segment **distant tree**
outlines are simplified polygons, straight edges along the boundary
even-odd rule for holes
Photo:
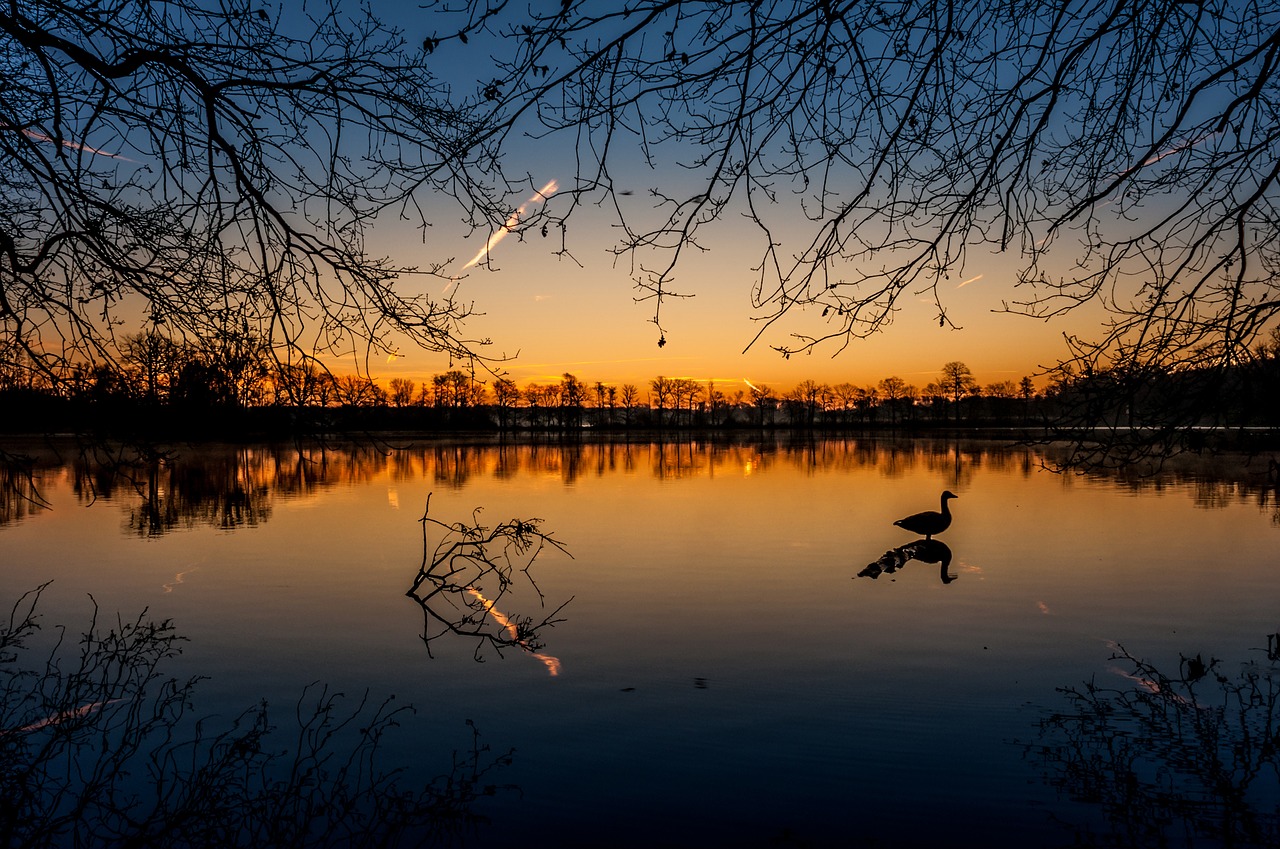
[[[664,422],[664,412],[671,404],[675,397],[675,381],[660,375],[650,381],[651,395],[651,402],[656,412],[658,422],[661,426]]]
[[[717,427],[721,422],[717,412],[722,410],[726,407],[727,400],[723,392],[716,388],[715,380],[708,380],[706,388],[706,394],[708,414],[708,422],[713,427]]]
[[[97,402],[114,402],[133,399],[136,393],[136,388],[119,369],[107,364],[100,364],[87,370],[82,381],[84,397]],[[192,360],[185,364],[179,373],[179,380],[174,389],[175,395],[181,398],[188,386],[208,394],[198,396],[203,406],[211,406],[224,400],[215,375],[209,375],[200,362]]]
[[[884,398],[884,404],[890,409],[891,424],[897,424],[899,403],[910,397],[906,381],[896,375],[882,379],[877,385]]]
[[[923,400],[927,400],[931,413],[931,417],[935,420],[944,418],[945,406],[947,399],[947,391],[938,381],[930,381],[923,389],[921,393]]]
[[[606,402],[607,388],[603,382],[596,380],[592,387],[594,396],[593,400],[596,411],[596,425],[602,426],[606,424]]]
[[[474,374],[457,369],[433,376],[432,380],[436,406],[456,409],[474,407],[484,402],[484,385],[475,379]]]
[[[433,406],[440,408],[450,407],[453,399],[449,384],[449,379],[444,373],[433,375],[432,380],[432,398]]]
[[[614,413],[618,400],[618,387],[610,385],[606,389],[606,398],[605,402],[608,413],[608,424],[612,425],[615,421],[614,417]]]
[[[125,375],[135,383],[140,397],[153,404],[167,401],[171,387],[175,384],[186,354],[184,347],[165,334],[153,328],[126,336],[119,343],[119,359]]]
[[[514,381],[508,378],[497,378],[492,383],[492,394],[499,412],[499,425],[504,429],[510,426],[512,412],[517,405],[521,394]]]
[[[243,321],[239,322],[228,316],[223,327],[201,339],[199,347],[189,352],[180,377],[186,384],[186,394],[189,400],[201,392],[191,385],[193,380],[209,380],[210,392],[219,399],[216,403],[239,407],[251,406],[265,403],[272,374],[267,347],[262,339]]]
[[[960,422],[961,401],[979,387],[968,366],[959,361],[950,361],[942,367],[940,379],[938,383],[942,393],[954,404],[956,423]]]
[[[810,379],[805,379],[789,394],[797,404],[805,426],[812,428],[816,425],[819,414],[825,411],[825,398],[831,391],[829,387],[821,385]]]
[[[756,409],[758,425],[762,427],[771,421],[772,413],[776,408],[777,401],[773,394],[772,390],[766,383],[758,386],[750,385],[750,394],[752,405]]]
[[[312,362],[288,364],[276,370],[273,382],[273,399],[275,404],[289,406],[310,406],[325,407],[334,401],[335,383],[332,375]]]
[[[553,421],[553,417],[558,414],[560,406],[560,384],[539,384],[534,381],[526,385],[523,393],[529,409],[530,420],[532,424],[551,427]]]
[[[863,409],[868,422],[873,422],[876,416],[876,412],[880,403],[879,391],[877,387],[873,385],[869,385],[862,389],[859,399],[859,405]]]
[[[842,382],[835,385],[832,390],[838,409],[842,411],[842,418],[846,424],[852,421],[853,414],[856,410],[860,392],[859,388],[850,382]]]
[[[1018,394],[1022,401],[1022,418],[1024,422],[1028,419],[1032,400],[1036,397],[1036,391],[1034,383],[1030,376],[1025,376],[1019,381],[1018,388]]]
[[[687,378],[678,378],[673,380],[673,400],[677,410],[683,409],[687,411],[686,422],[690,427],[693,423],[695,410],[702,402],[704,395],[704,387],[697,381]]]
[[[620,399],[624,411],[625,425],[629,427],[631,423],[633,411],[639,402],[639,390],[635,385],[628,383],[624,383],[620,390]]]
[[[982,393],[985,397],[999,399],[1012,399],[1017,397],[1019,393],[1019,389],[1018,384],[1011,380],[1005,380],[989,384],[984,388]]]
[[[535,427],[539,425],[539,412],[543,404],[544,391],[542,386],[533,382],[531,382],[524,387],[521,393],[529,411],[528,415],[530,425]]]
[[[362,375],[349,374],[338,377],[336,383],[338,402],[345,406],[354,407],[370,407],[384,405],[387,400],[386,392],[372,380]]]
[[[391,404],[396,407],[406,407],[412,405],[416,386],[413,380],[398,377],[390,380],[388,399]]]
[[[582,412],[586,397],[586,385],[572,374],[567,372],[562,375],[560,390],[560,403],[563,410],[562,420],[564,425],[568,427],[580,427],[582,423]]]

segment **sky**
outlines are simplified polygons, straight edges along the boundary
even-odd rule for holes
[[[427,267],[445,257],[454,257],[446,272],[463,278],[448,287],[427,276],[404,279],[408,291],[443,296],[447,291],[477,311],[463,329],[465,336],[492,340],[485,353],[506,359],[495,366],[519,383],[558,381],[566,371],[592,383],[645,385],[656,376],[761,384],[784,390],[804,380],[866,385],[894,375],[920,387],[937,378],[943,363],[961,359],[983,384],[1038,375],[1066,356],[1063,333],[1090,333],[1101,321],[1101,311],[1088,307],[1051,322],[1001,312],[1001,303],[1019,298],[1014,288],[1018,257],[976,248],[938,291],[954,327],[941,327],[931,292],[904,295],[891,325],[871,338],[853,340],[842,351],[835,343],[786,359],[769,346],[792,343],[792,331],[819,329],[818,313],[791,313],[752,344],[760,326],[749,299],[762,247],[757,234],[731,213],[709,230],[707,253],[685,253],[677,270],[675,290],[695,297],[668,299],[663,306],[661,348],[651,302],[641,302],[626,258],[616,259],[608,250],[617,244],[617,232],[605,215],[585,206],[575,212],[568,238],[575,261],[553,255],[560,239],[530,235],[492,240],[488,232],[470,232],[449,212],[446,201],[430,229],[408,233],[393,222],[375,232],[371,246],[402,265]],[[574,152],[525,140],[513,152],[519,159],[510,170],[546,192],[530,191],[512,201],[530,213],[546,204],[564,203],[563,190],[573,184]],[[442,355],[406,348],[398,356],[370,364],[372,375],[383,383],[397,377],[420,381],[454,366]],[[633,194],[623,200],[637,206],[651,187],[670,182],[673,173],[648,170],[634,151],[611,164],[614,181]],[[407,33],[434,31],[434,18],[405,16],[393,0],[381,0],[373,7],[386,21],[405,23]],[[446,44],[431,55],[447,75],[453,61],[478,55],[475,45]],[[813,233],[801,227],[783,237],[782,254],[802,249]],[[466,76],[484,76],[467,62],[454,69],[459,87],[476,84]]]
[[[966,362],[982,385],[1034,375],[1056,362],[1063,352],[1062,332],[1089,323],[1083,314],[1051,323],[992,311],[1013,294],[1014,268],[1002,256],[983,257],[941,294],[958,329],[939,328],[932,299],[923,295],[906,298],[891,327],[871,338],[853,341],[842,352],[831,346],[785,359],[768,345],[786,343],[792,325],[784,321],[747,348],[758,330],[749,299],[753,253],[731,246],[692,257],[677,277],[677,289],[694,293],[694,297],[667,301],[663,314],[666,344],[659,348],[650,302],[639,303],[627,266],[615,267],[608,233],[575,233],[575,256],[582,265],[554,256],[552,246],[536,235],[504,239],[492,247],[488,263],[462,270],[455,296],[474,305],[476,312],[463,329],[471,337],[491,338],[490,355],[514,357],[498,366],[519,384],[558,381],[565,371],[592,383],[645,385],[657,375],[730,383],[747,380],[783,391],[806,379],[829,383],[873,384],[892,374],[920,387],[937,377],[943,364],[954,359]],[[419,382],[450,367],[446,357],[405,348],[402,356],[371,366],[380,383],[399,376]],[[427,245],[400,238],[388,240],[388,254],[407,265],[425,265],[443,254],[436,226]],[[461,267],[486,240],[483,232],[466,237],[460,230],[453,239],[458,246],[445,252]],[[405,277],[405,285],[440,295],[446,287]]]
[[[937,289],[950,321],[941,327],[933,292],[913,291],[900,295],[892,323],[871,338],[825,342],[811,352],[785,358],[772,347],[795,344],[794,331],[818,334],[838,328],[821,320],[821,307],[797,307],[761,334],[761,315],[750,302],[763,247],[760,232],[732,209],[698,236],[707,252],[685,251],[676,272],[673,290],[693,297],[666,299],[661,330],[653,324],[654,302],[640,300],[628,259],[610,253],[620,236],[615,222],[588,202],[575,211],[567,237],[573,259],[556,255],[560,238],[469,229],[457,201],[448,197],[418,199],[429,207],[430,227],[415,229],[390,212],[369,231],[369,251],[403,267],[428,268],[451,256],[443,271],[452,281],[428,274],[406,274],[397,285],[405,294],[454,299],[474,311],[459,333],[465,338],[491,340],[483,350],[492,368],[521,384],[558,381],[566,371],[589,383],[645,385],[659,375],[745,387],[748,381],[783,391],[805,380],[866,386],[893,375],[919,387],[938,378],[944,363],[960,359],[983,385],[1041,374],[1067,355],[1063,334],[1093,335],[1105,316],[1092,305],[1048,322],[1001,311],[1002,304],[1020,298],[1014,285],[1020,257],[978,245]],[[513,133],[504,167],[523,186],[512,191],[511,224],[544,208],[565,209],[578,167],[571,133],[541,142]],[[398,377],[419,382],[459,365],[442,354],[404,344],[395,355],[366,360],[361,349],[351,358],[328,363],[337,371],[365,370],[383,385]],[[610,172],[632,210],[643,210],[652,187],[677,185],[681,174],[669,157],[650,169],[635,148],[610,159]],[[487,48],[450,41],[430,54],[440,73],[461,91],[472,90],[491,72],[479,59]],[[445,19],[400,0],[371,0],[375,13],[391,26],[402,27],[411,45]],[[797,208],[790,219],[772,209],[770,224],[782,258],[805,250],[814,233]],[[303,25],[300,6],[276,6],[286,29]],[[617,143],[637,147],[631,137]],[[789,203],[787,187],[779,193]]]
[[[558,256],[559,233],[543,239],[534,228],[523,235],[467,226],[467,209],[445,192],[412,199],[424,206],[430,226],[415,228],[397,218],[402,209],[389,210],[368,232],[368,252],[403,267],[430,268],[445,260],[441,275],[405,274],[397,285],[403,294],[453,300],[474,313],[458,333],[462,338],[491,340],[482,350],[493,369],[521,383],[558,381],[566,371],[589,383],[645,385],[659,375],[746,386],[748,382],[785,390],[804,380],[869,385],[894,375],[920,387],[937,378],[945,362],[964,361],[982,384],[1039,376],[1068,356],[1064,335],[1097,338],[1107,317],[1100,306],[1090,303],[1048,322],[1002,311],[1002,305],[1031,297],[1014,285],[1022,260],[1015,243],[1042,245],[1040,229],[1082,185],[1079,175],[1104,165],[1100,183],[1108,184],[1107,163],[1131,163],[1129,137],[1111,134],[1101,146],[1078,118],[1081,113],[1065,106],[1036,127],[1026,151],[1063,151],[1065,166],[1027,154],[1025,183],[1044,183],[1018,195],[1018,179],[1006,180],[1003,157],[995,169],[984,169],[981,159],[949,157],[945,151],[988,151],[988,147],[972,140],[998,137],[988,129],[1002,126],[1011,138],[1024,130],[989,100],[981,75],[960,79],[955,90],[927,75],[917,80],[939,104],[927,113],[944,131],[893,150],[920,170],[878,171],[860,157],[883,142],[877,134],[893,123],[894,107],[886,107],[887,125],[879,107],[915,84],[914,64],[898,64],[887,42],[878,46],[885,58],[874,91],[894,94],[849,100],[843,112],[837,103],[859,77],[840,44],[813,66],[811,57],[793,63],[814,70],[828,61],[847,63],[838,87],[829,91],[809,83],[821,76],[803,77],[794,111],[761,109],[751,115],[800,115],[809,120],[752,127],[752,138],[763,137],[762,154],[742,157],[754,163],[787,159],[783,128],[806,138],[795,142],[806,151],[804,185],[788,167],[757,169],[739,184],[725,212],[697,235],[706,252],[684,251],[669,288],[688,297],[668,297],[663,306],[661,330],[653,324],[654,301],[639,301],[630,257],[613,254],[622,233],[599,193],[583,196],[570,221],[566,244],[573,257]],[[818,227],[806,219],[821,185],[829,189],[821,204],[831,222],[830,206],[856,196],[857,211],[849,220],[870,221],[860,232],[873,247],[862,254],[866,262],[892,266],[920,243],[904,249],[902,242],[936,237],[946,252],[956,244],[933,231],[900,233],[913,221],[930,228],[955,210],[962,236],[971,242],[963,258],[936,287],[948,320],[940,325],[934,292],[909,290],[898,297],[891,323],[871,338],[824,342],[813,351],[784,358],[773,346],[796,346],[795,332],[819,335],[839,328],[822,320],[822,306],[793,306],[777,323],[766,327],[750,301],[764,247],[763,233],[742,215],[746,184],[752,185],[751,203],[761,204],[781,263],[809,249]],[[1171,133],[1196,124],[1178,117],[1158,153],[1137,149],[1147,183],[1139,186],[1139,197],[1126,197],[1136,180],[1117,190],[1109,186],[1048,248],[1061,256],[1057,267],[1041,266],[1070,286],[1074,274],[1087,276],[1096,257],[1080,258],[1080,238],[1096,238],[1075,225],[1141,229],[1164,215],[1157,205],[1178,202],[1162,195],[1161,173],[1179,160],[1237,152],[1220,143],[1223,133]],[[548,209],[563,215],[580,173],[592,174],[598,137],[589,137],[575,124],[556,136],[535,125],[521,125],[509,134],[502,160],[510,191],[509,225]],[[484,104],[478,93],[497,70],[490,49],[473,33],[469,45],[450,36],[459,18],[421,9],[415,0],[336,0],[355,9],[369,5],[386,24],[402,28],[411,52],[428,63],[430,73]],[[608,170],[631,222],[656,215],[649,190],[695,193],[712,168],[680,170],[701,148],[674,130],[677,140],[646,161],[635,136],[622,131],[610,140]],[[384,384],[397,377],[423,382],[435,374],[464,365],[406,343],[392,356],[381,353],[367,359],[364,350],[328,363],[336,372],[365,371]],[[657,104],[677,127],[705,120],[711,126],[738,101],[729,87],[703,97]],[[265,4],[259,15],[275,15],[284,30],[307,39],[306,3]],[[975,44],[973,67],[985,69],[985,49],[1023,61],[1016,49],[1003,51],[1000,26],[958,40]],[[1171,217],[1168,228],[1151,230],[1158,254],[1196,251],[1159,238],[1170,231],[1180,239],[1204,222]],[[1004,255],[979,242],[999,227],[1005,214],[1014,222],[1013,247]],[[1141,287],[1151,280],[1142,250],[1136,251],[1137,274],[1124,265],[1119,287]],[[949,198],[993,198],[1001,203],[990,216],[947,203]],[[776,62],[769,70],[787,69],[797,53],[788,39],[774,42]],[[870,268],[854,267],[852,259],[832,272],[849,284]],[[148,170],[150,166],[104,148],[99,155],[119,160],[125,169]],[[447,38],[438,48],[419,54],[418,39],[443,35]],[[517,90],[531,77],[518,62],[508,83]],[[822,178],[822,163],[830,163],[832,182],[810,187],[808,177]],[[638,254],[638,262],[662,266],[671,255]],[[721,56],[710,48],[700,61],[725,67]],[[1113,288],[1103,294],[1121,304],[1130,293]],[[1232,180],[1212,169],[1215,192]],[[512,4],[512,16],[544,6]],[[816,25],[815,5],[796,5]],[[872,109],[854,107],[874,101],[876,120],[861,121]],[[764,86],[761,103],[773,103],[774,89]],[[1160,134],[1155,126],[1149,134],[1135,133],[1138,143]],[[980,171],[997,176],[990,185],[974,176]],[[1073,132],[1091,146],[1072,149]],[[643,41],[640,53],[655,51],[655,42]],[[991,8],[975,2],[956,8],[974,10]],[[610,0],[598,0],[598,8],[617,10]],[[1207,204],[1201,192],[1190,207]],[[1172,120],[1153,113],[1151,123]],[[666,69],[659,78],[666,84],[672,79]],[[28,134],[51,145],[51,137]],[[573,103],[573,88],[562,95]],[[832,126],[834,136],[817,132]],[[974,21],[1000,20],[979,16]]]

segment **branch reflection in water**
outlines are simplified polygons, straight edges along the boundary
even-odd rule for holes
[[[547,546],[571,557],[564,545],[542,529],[542,519],[512,519],[488,528],[480,524],[478,508],[469,522],[444,523],[430,515],[430,494],[421,520],[424,557],[407,593],[422,609],[424,622],[422,638],[430,656],[433,642],[448,634],[475,640],[475,659],[483,661],[487,647],[501,656],[505,649],[518,649],[541,661],[553,677],[559,673],[560,660],[543,652],[542,631],[564,620],[559,616],[572,597],[539,618],[504,612],[506,598],[513,597],[516,574],[523,575],[545,612],[547,603],[530,570]],[[440,535],[433,546],[430,539],[433,533]]]
[[[1100,828],[1076,825],[1080,845],[1131,846],[1194,846],[1275,847],[1280,840],[1280,635],[1269,635],[1265,659],[1255,658],[1226,673],[1222,660],[1182,656],[1176,678],[1114,643],[1112,659],[1121,665],[1110,670],[1124,681],[1114,688],[1091,681],[1081,686],[1061,688],[1069,706],[1041,720],[1039,744],[1027,746],[1027,754],[1039,760],[1045,781],[1074,801],[1098,805],[1106,821]]]
[[[418,847],[459,844],[482,820],[475,803],[505,788],[492,783],[493,773],[511,763],[511,752],[491,753],[470,721],[471,743],[438,778],[383,766],[383,751],[392,731],[414,712],[410,706],[364,696],[351,700],[321,684],[307,687],[282,729],[264,701],[244,711],[219,732],[214,718],[192,719],[197,678],[176,679],[165,672],[183,643],[170,622],[150,620],[147,613],[99,626],[97,609],[79,641],[42,633],[37,607],[47,584],[18,598],[0,627],[0,804],[0,845],[7,847],[230,847]]]
[[[879,578],[883,574],[893,574],[902,568],[911,560],[918,560],[924,563],[940,564],[940,578],[943,584],[948,584],[956,580],[957,576],[950,573],[949,568],[953,558],[952,550],[943,541],[932,539],[919,539],[910,543],[888,550],[878,559],[870,563],[858,573],[857,577]]]

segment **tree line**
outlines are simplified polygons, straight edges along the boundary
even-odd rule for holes
[[[519,383],[507,376],[451,368],[420,382],[399,376],[384,384],[366,375],[333,373],[314,361],[280,366],[249,333],[226,333],[198,342],[183,342],[152,328],[120,338],[116,357],[94,366],[76,365],[58,380],[42,380],[39,369],[0,368],[0,396],[24,402],[28,409],[82,409],[88,405],[109,419],[143,419],[167,410],[199,418],[210,412],[249,411],[328,412],[338,418],[310,417],[307,422],[361,421],[374,426],[570,430],[592,427],[891,427],[1000,425],[1133,428],[1280,424],[1275,388],[1280,387],[1280,329],[1257,347],[1251,366],[1228,371],[1186,370],[1134,374],[1111,371],[1076,372],[1068,366],[1049,373],[1043,389],[1031,377],[982,383],[962,360],[944,362],[935,377],[919,387],[894,374],[871,383],[801,381],[791,388],[660,375],[642,383],[590,381],[566,371],[557,381]],[[10,425],[23,430],[21,419]]]

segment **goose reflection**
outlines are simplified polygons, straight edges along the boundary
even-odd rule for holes
[[[939,540],[925,538],[888,550],[877,560],[869,564],[859,572],[857,577],[868,577],[875,579],[884,573],[892,574],[898,571],[910,560],[918,560],[925,563],[940,563],[940,578],[943,584],[949,584],[958,577],[948,571],[953,558],[951,548]]]

